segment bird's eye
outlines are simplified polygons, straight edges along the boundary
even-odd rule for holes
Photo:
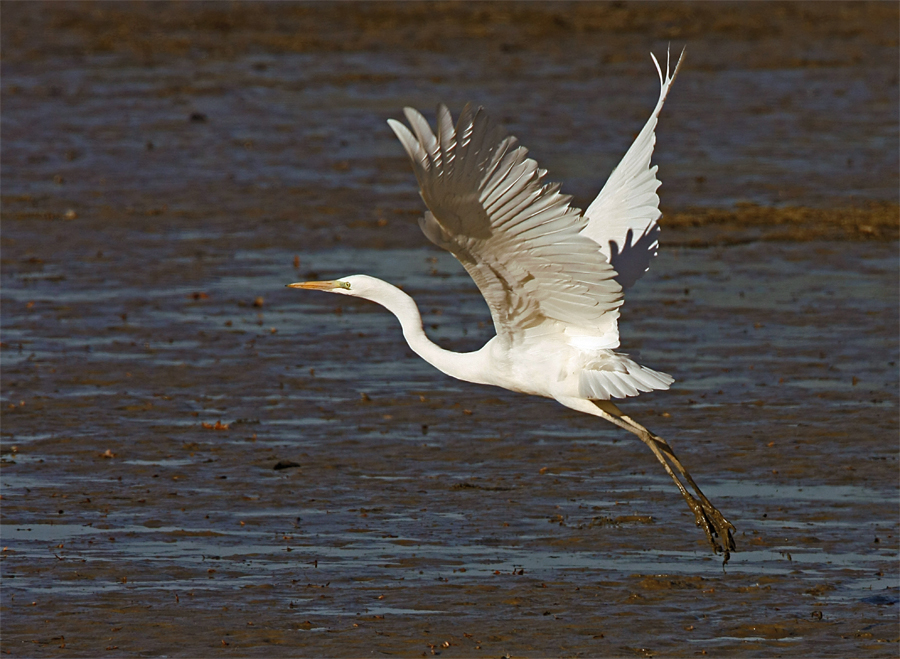
[[[341,281],[343,282],[339,282],[339,286],[344,289],[349,290],[350,290],[351,286],[350,282],[345,282]]]

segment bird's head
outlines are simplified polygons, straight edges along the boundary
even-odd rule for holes
[[[371,299],[376,291],[385,286],[385,283],[375,278],[364,275],[353,275],[334,280],[312,281],[292,283],[287,285],[288,288],[322,291]]]

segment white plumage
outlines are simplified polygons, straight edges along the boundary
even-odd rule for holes
[[[732,527],[702,494],[666,442],[621,412],[610,400],[668,388],[674,379],[613,351],[620,345],[617,322],[624,289],[632,285],[647,269],[657,249],[659,209],[657,167],[650,167],[657,119],[681,60],[670,75],[667,61],[665,76],[654,56],[661,83],[660,97],[650,118],[587,212],[570,206],[570,197],[559,193],[559,185],[544,182],[546,172],[480,108],[465,107],[455,127],[445,105],[437,109],[437,131],[412,107],[404,110],[410,128],[394,120],[388,121],[410,158],[427,211],[419,224],[430,241],[452,253],[467,270],[488,303],[497,335],[478,351],[460,354],[444,350],[426,338],[415,301],[393,285],[362,274],[327,282],[308,282],[289,285],[361,297],[381,304],[399,318],[407,343],[421,357],[445,373],[459,379],[552,398],[573,409],[600,416],[639,436],[651,449],[675,481],[716,551],[733,550]],[[694,490],[693,496],[672,470],[670,463]]]
[[[447,107],[439,106],[437,136],[419,112],[407,107],[404,112],[413,132],[396,120],[388,121],[410,158],[428,211],[419,223],[429,240],[454,254],[476,282],[490,308],[500,347],[513,353],[515,363],[550,350],[573,365],[572,381],[536,382],[530,368],[525,382],[507,382],[506,386],[522,392],[555,397],[622,398],[669,387],[674,379],[610,351],[619,346],[617,322],[623,290],[644,274],[657,250],[659,208],[657,167],[650,167],[657,119],[677,70],[664,76],[654,56],[661,83],[660,97],[651,117],[586,213],[568,205],[571,197],[559,194],[559,185],[544,183],[545,173],[512,136],[508,136],[479,109],[465,108],[455,128]]]
[[[659,198],[656,193],[661,183],[656,176],[658,167],[649,165],[656,141],[655,130],[659,114],[681,63],[681,58],[670,76],[668,59],[665,77],[654,55],[653,60],[660,77],[661,86],[660,95],[655,109],[620,163],[614,170],[596,199],[590,204],[585,212],[587,223],[582,233],[599,244],[601,250],[618,274],[616,279],[624,289],[628,288],[648,270],[651,259],[657,254],[659,229],[658,220],[661,216],[658,206]]]

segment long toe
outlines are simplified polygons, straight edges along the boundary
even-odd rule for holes
[[[715,552],[724,554],[726,563],[731,551],[735,551],[736,547],[733,534],[735,530],[734,526],[724,518],[718,510],[713,507],[710,509],[705,509],[704,514],[706,531]]]

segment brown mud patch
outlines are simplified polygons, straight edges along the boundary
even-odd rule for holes
[[[882,202],[854,208],[764,207],[749,203],[739,204],[735,209],[693,209],[665,214],[660,224],[666,231],[666,243],[700,247],[716,244],[734,244],[757,241],[865,240],[896,241],[900,236],[900,205],[892,202]]]

